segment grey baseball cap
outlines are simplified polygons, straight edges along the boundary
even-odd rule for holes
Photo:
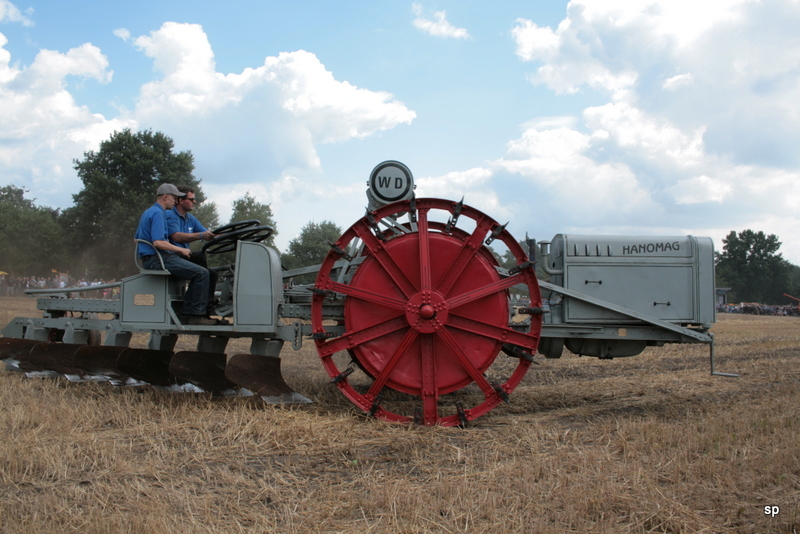
[[[164,183],[159,186],[157,191],[157,195],[171,194],[176,196],[181,197],[185,196],[185,193],[180,192],[177,187],[172,184]]]

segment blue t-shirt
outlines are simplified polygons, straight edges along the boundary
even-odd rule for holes
[[[167,226],[165,215],[166,211],[161,205],[156,202],[142,214],[140,221],[135,234],[135,239],[143,239],[150,242],[159,241],[168,241]],[[138,252],[139,256],[155,255],[157,251],[151,246],[140,243],[138,245]]]
[[[187,233],[206,232],[206,228],[191,213],[187,213],[185,216],[181,216],[175,208],[166,212],[167,227],[168,235],[171,236],[176,232]],[[179,243],[169,239],[173,244],[185,248],[189,248],[189,243]]]

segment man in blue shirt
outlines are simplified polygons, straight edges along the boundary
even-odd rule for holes
[[[214,238],[215,234],[205,228],[195,216],[190,213],[198,204],[194,190],[187,186],[178,186],[178,190],[185,195],[178,198],[174,208],[166,212],[167,230],[170,242],[177,246],[189,249],[189,243],[200,240],[208,241]],[[215,292],[218,276],[217,272],[212,269],[208,269],[206,254],[201,251],[191,251],[188,260],[209,270],[210,279],[209,286],[209,308],[213,306],[215,299]]]
[[[155,249],[159,250],[165,267],[172,275],[189,280],[189,285],[184,297],[181,322],[191,325],[217,325],[216,321],[206,317],[209,286],[209,270],[188,261],[190,251],[169,242],[166,214],[184,194],[171,184],[161,184],[158,189],[156,202],[142,214],[136,233],[134,238],[149,241],[153,246],[138,242],[137,251],[145,268],[155,270],[161,270],[161,263]]]

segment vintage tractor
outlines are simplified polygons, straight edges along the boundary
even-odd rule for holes
[[[15,318],[2,331],[0,355],[11,370],[86,380],[104,380],[116,385],[148,385],[182,391],[256,395],[272,403],[311,402],[288,386],[281,375],[280,356],[285,342],[298,350],[305,339],[312,339],[332,383],[363,412],[388,421],[447,426],[463,425],[506,401],[522,380],[538,352],[549,358],[560,357],[564,347],[575,353],[607,359],[638,354],[648,346],[670,343],[708,343],[713,370],[714,275],[712,242],[708,237],[613,237],[558,235],[550,242],[527,241],[530,256],[501,223],[462,202],[431,198],[415,198],[412,172],[402,163],[387,160],[373,169],[368,182],[367,214],[350,227],[332,246],[322,265],[283,271],[277,251],[262,243],[273,231],[253,220],[217,229],[218,237],[203,246],[208,254],[235,251],[235,263],[218,269],[219,326],[183,325],[175,310],[186,284],[165,270],[144,270],[117,283],[83,288],[27,291],[37,296],[42,318]],[[70,298],[71,294],[106,288],[119,288],[119,299]],[[225,354],[230,338],[250,338],[250,353]],[[197,336],[196,351],[173,352],[179,334]],[[129,347],[133,333],[149,333],[148,349]],[[489,246],[500,247],[515,265],[505,270]],[[536,280],[537,250],[550,281]],[[510,294],[523,303],[511,320]],[[292,280],[315,274],[314,284],[292,284]]]

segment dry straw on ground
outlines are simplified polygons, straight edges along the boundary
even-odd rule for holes
[[[284,350],[286,381],[318,403],[297,407],[270,407],[246,398],[212,399],[205,395],[167,395],[148,388],[115,388],[101,384],[73,384],[61,379],[32,379],[0,371],[0,532],[289,532],[419,533],[430,532],[700,532],[719,533],[793,532],[800,527],[800,318],[722,316],[715,328],[719,369],[742,374],[738,379],[710,377],[705,346],[677,346],[649,349],[638,357],[608,361],[566,356],[534,366],[507,406],[500,407],[466,429],[421,428],[390,425],[363,417],[331,387],[310,346],[297,353]],[[0,298],[0,323],[34,312],[33,299]],[[777,517],[764,515],[765,506],[780,506]]]

